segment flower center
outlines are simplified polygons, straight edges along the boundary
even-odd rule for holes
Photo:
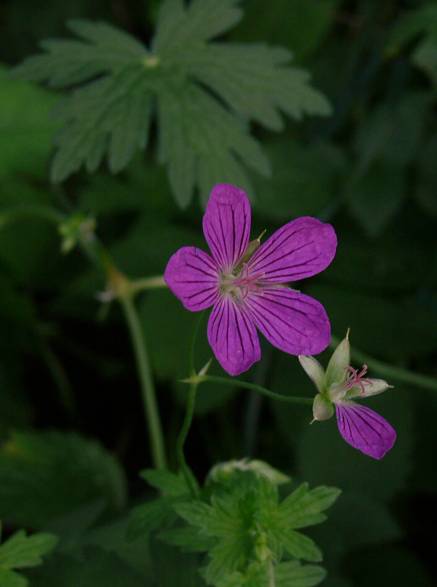
[[[231,273],[227,274],[223,273],[220,277],[220,290],[223,295],[229,294],[236,301],[241,301],[245,299],[251,290],[252,291],[258,289],[258,276],[249,274],[248,266],[245,262],[242,266],[240,271],[235,274]]]
[[[344,390],[349,390],[353,387],[360,387],[361,393],[365,392],[364,386],[370,383],[370,380],[364,377],[367,372],[368,368],[366,364],[364,364],[361,369],[362,370],[355,369],[351,366],[348,366],[346,370],[347,374],[346,379],[344,386]]]

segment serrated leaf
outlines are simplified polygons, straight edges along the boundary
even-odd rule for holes
[[[81,20],[73,20],[68,23],[69,28],[89,43],[73,40],[50,40],[41,42],[41,47],[47,52],[42,54],[28,58],[24,62],[14,69],[14,76],[40,82],[46,82],[51,86],[57,88],[74,85],[94,78],[100,74],[107,72],[117,71],[124,66],[131,64],[133,60],[140,60],[147,57],[148,52],[144,46],[128,34],[106,23]]]
[[[181,208],[188,205],[195,189],[199,188],[203,202],[214,183],[227,181],[250,189],[246,168],[251,167],[261,174],[268,175],[270,168],[258,142],[251,137],[248,122],[250,118],[270,128],[279,129],[283,125],[282,114],[299,120],[304,114],[328,114],[330,109],[326,99],[310,86],[308,73],[289,66],[291,55],[287,50],[259,45],[207,43],[213,38],[235,25],[242,15],[238,0],[193,0],[187,4],[181,0],[165,0],[162,4],[151,52],[135,39],[109,25],[84,21],[73,21],[69,26],[82,40],[55,40],[42,43],[45,53],[28,59],[14,71],[17,76],[73,90],[58,112],[63,126],[57,138],[51,173],[53,182],[61,182],[84,165],[92,173],[106,157],[113,174],[125,168],[136,150],[146,147],[151,114],[155,100],[158,104],[159,158],[167,167],[170,184]]]
[[[161,491],[162,494],[172,497],[180,496],[189,492],[184,477],[179,475],[165,469],[147,469],[140,472],[140,476],[151,486]]]
[[[298,561],[281,562],[275,569],[275,573],[276,587],[312,587],[319,584],[326,576],[326,572],[322,567],[314,565],[301,565]]]
[[[166,498],[160,498],[137,506],[133,509],[130,515],[127,531],[127,539],[132,541],[140,538],[144,540],[152,532],[166,525],[176,517],[173,508],[173,500]]]
[[[308,491],[308,484],[304,483],[285,499],[280,505],[279,510],[279,514],[285,526],[289,528],[296,529],[301,528],[319,523],[325,520],[326,516],[320,513],[331,507],[341,493],[339,489],[321,486]]]
[[[190,502],[180,503],[175,506],[175,510],[177,514],[190,524],[204,530],[209,534],[216,534],[217,528],[214,524],[218,517],[220,518],[211,506],[201,501],[192,501]],[[213,524],[211,528],[211,523]]]
[[[243,15],[242,10],[237,7],[241,0],[222,0],[218,2],[214,0],[193,0],[186,6],[183,0],[169,0],[161,4],[157,27],[157,33],[152,44],[153,50],[160,54],[179,54],[187,44],[198,44],[220,35],[236,24]]]
[[[27,587],[29,583],[27,579],[19,574],[9,570],[0,568],[0,585],[3,587]]]
[[[124,506],[126,496],[126,482],[122,471],[117,461],[96,442],[84,439],[73,433],[49,432],[39,433],[38,432],[14,433],[2,447],[0,453],[0,517],[12,523],[39,528],[73,508],[97,498],[103,498],[108,509],[119,510]]]
[[[422,33],[426,32],[437,39],[437,6],[432,2],[428,2],[416,10],[411,10],[404,12],[400,18],[394,24],[387,39],[386,51],[389,53],[397,52],[401,46]]]
[[[215,540],[200,534],[199,531],[194,528],[189,526],[174,528],[160,532],[159,537],[162,540],[166,543],[180,548],[185,552],[202,552],[210,550],[215,545]]]
[[[282,546],[288,554],[296,558],[306,560],[312,562],[320,562],[323,558],[322,553],[312,539],[305,535],[293,530],[278,529],[274,531],[274,535],[277,540]]]
[[[7,569],[32,567],[41,564],[43,556],[51,552],[57,543],[57,539],[54,535],[46,533],[39,533],[27,537],[25,532],[22,530],[16,533],[0,546],[0,568],[7,568]]]

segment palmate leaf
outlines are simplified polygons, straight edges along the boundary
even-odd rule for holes
[[[226,476],[216,477],[210,488],[213,494],[208,501],[192,500],[175,504],[174,509],[187,525],[161,533],[160,538],[169,543],[196,552],[207,551],[206,566],[201,570],[207,584],[222,587],[238,585],[266,585],[265,577],[278,570],[278,585],[293,585],[291,578],[294,572],[297,585],[315,585],[323,579],[324,571],[313,566],[301,567],[296,559],[314,562],[322,561],[322,552],[310,538],[294,529],[324,522],[325,516],[322,512],[332,505],[340,493],[337,489],[322,486],[310,490],[305,482],[280,503],[276,481],[250,470],[246,470],[236,469]],[[297,561],[288,564],[290,557]]]
[[[42,557],[51,552],[57,543],[57,539],[54,535],[46,533],[38,533],[28,537],[22,529],[12,536],[0,546],[0,585],[3,587],[26,587],[29,581],[21,575],[15,572],[16,569],[28,568],[37,566],[42,563]]]
[[[84,165],[92,173],[106,157],[111,172],[115,173],[126,167],[136,150],[146,148],[152,114],[156,112],[158,123],[158,152],[160,161],[167,166],[170,184],[180,206],[187,206],[198,187],[204,201],[212,185],[220,181],[229,181],[250,189],[246,168],[252,168],[262,175],[270,174],[269,163],[257,141],[251,137],[249,124],[251,120],[276,131],[283,127],[283,115],[298,119],[305,114],[329,114],[329,106],[324,97],[310,86],[307,72],[290,67],[290,51],[261,44],[218,43],[210,41],[236,24],[242,16],[239,0],[190,0],[165,0],[161,6],[156,33],[149,50],[130,35],[104,23],[73,21],[68,26],[80,38],[76,40],[50,40],[42,43],[43,53],[29,58],[15,69],[15,76],[70,90],[57,112],[62,127],[55,141],[56,150],[50,174],[54,182],[61,182]]]
[[[126,480],[118,462],[97,442],[88,440],[74,433],[52,432],[15,432],[2,446],[0,452],[0,515],[5,521],[35,528],[40,528],[76,507],[100,498],[106,507],[114,512],[123,509],[126,498]]]

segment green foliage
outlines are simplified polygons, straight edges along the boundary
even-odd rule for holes
[[[314,585],[323,578],[323,571],[293,563],[276,566],[282,559],[290,558],[319,562],[322,558],[321,552],[310,538],[296,530],[324,521],[325,516],[322,512],[331,506],[339,495],[339,491],[333,488],[321,487],[311,490],[304,483],[280,503],[277,486],[278,477],[272,475],[270,468],[258,465],[252,467],[248,461],[243,467],[236,463],[213,470],[210,479],[206,499],[185,501],[174,505],[175,511],[188,525],[167,530],[159,535],[163,540],[191,552],[206,551],[208,555],[203,574],[207,584],[222,586],[242,584],[265,585],[269,573],[277,573],[283,584],[294,571],[303,584]],[[279,482],[283,483],[285,479],[279,478]]]
[[[228,181],[247,186],[249,182],[245,168],[250,166],[266,176],[269,172],[269,164],[257,141],[250,136],[247,121],[253,120],[271,129],[280,130],[283,125],[281,113],[298,120],[304,114],[328,114],[328,102],[309,85],[307,73],[289,66],[291,55],[286,49],[270,48],[262,44],[247,45],[209,42],[236,24],[242,15],[238,0],[228,0],[218,3],[208,0],[194,0],[187,6],[180,0],[166,0],[161,6],[156,33],[149,50],[133,37],[107,24],[72,20],[68,26],[81,40],[54,40],[41,43],[45,53],[29,58],[15,70],[15,75],[33,81],[46,82],[54,88],[77,87],[65,100],[58,112],[63,127],[56,140],[56,150],[51,173],[53,181],[60,182],[84,165],[90,172],[95,171],[107,154],[109,169],[115,173],[126,167],[136,150],[147,146],[152,111],[156,108],[159,132],[158,151],[160,161],[167,165],[170,183],[179,204],[184,207],[190,202],[194,188],[198,186],[204,199],[214,183]]]
[[[302,60],[315,52],[322,42],[334,20],[339,2],[338,0],[325,0],[321,2],[309,3],[305,0],[274,0],[268,4],[262,0],[252,0],[247,4],[245,19],[238,28],[238,37],[247,40],[258,38],[275,44],[279,43],[290,49],[298,60]],[[290,18],[284,18],[285,14],[290,14]]]
[[[110,553],[100,548],[94,547],[87,547],[80,556],[62,555],[54,558],[39,571],[32,574],[32,586],[39,587],[57,587],[61,585],[65,587],[93,587],[109,585],[113,587],[144,587],[144,579],[115,553]]]
[[[16,573],[15,570],[39,566],[42,562],[42,557],[51,552],[56,545],[57,539],[55,536],[47,533],[39,533],[27,537],[25,532],[22,530],[12,536],[0,546],[0,584],[4,587],[25,587],[29,584],[27,579],[20,574]]]
[[[0,96],[0,151],[2,155],[0,162],[0,178],[3,182],[6,176],[17,173],[33,174],[39,177],[44,177],[49,152],[55,131],[57,125],[50,118],[49,114],[55,102],[55,97],[43,90],[22,81],[10,79],[6,68],[0,65],[0,85],[2,89]]]
[[[10,523],[40,528],[55,518],[82,504],[97,498],[102,498],[106,506],[114,512],[123,507],[126,497],[125,479],[118,463],[96,442],[83,439],[76,434],[56,432],[32,433],[16,432],[4,443],[0,452],[0,516]]]
[[[141,538],[143,539],[153,532],[170,524],[175,521],[174,505],[184,500],[189,492],[183,477],[166,470],[145,470],[141,474],[144,480],[150,485],[160,491],[161,497],[138,506],[133,509],[131,514],[127,531],[127,538],[132,541]]]

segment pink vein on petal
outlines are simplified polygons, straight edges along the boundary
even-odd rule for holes
[[[168,263],[164,275],[165,282],[177,298],[178,297],[185,307],[191,311],[199,311],[207,308],[214,304],[218,296],[218,270],[215,261],[205,252],[195,247],[183,247],[173,254]]]
[[[396,439],[396,433],[392,426],[381,416],[376,412],[365,406],[351,402],[336,405],[337,422],[340,433],[346,442],[358,450],[371,457],[380,460],[393,446]]]
[[[246,299],[246,304],[258,328],[271,344],[288,353],[295,355],[313,355],[321,352],[328,346],[330,339],[330,323],[323,306],[315,299],[285,287],[264,288],[259,292],[251,292]]]
[[[254,325],[244,306],[237,305],[229,296],[223,296],[215,305],[209,319],[208,326],[208,340],[219,362],[225,371],[234,376],[246,371],[255,362],[259,360],[261,355],[258,335]]]
[[[262,275],[263,281],[270,283],[284,283],[301,280],[321,272],[330,264],[335,255],[337,243],[336,235],[332,226],[311,217],[302,217],[288,223],[275,232],[258,250],[249,262],[248,267],[250,273]]]
[[[244,191],[228,184],[218,184],[212,190],[203,220],[203,231],[213,257],[221,269],[229,270],[234,266],[245,251],[249,242],[251,223],[251,211],[249,201]]]

